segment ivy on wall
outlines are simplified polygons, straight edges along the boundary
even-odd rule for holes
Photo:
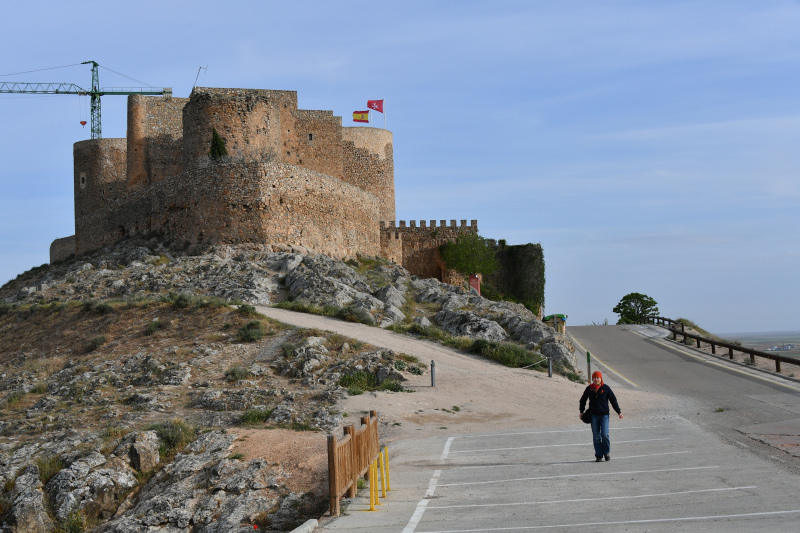
[[[497,242],[490,240],[495,250],[496,255],[501,267],[491,276],[486,281],[503,292],[509,294],[537,315],[545,304],[545,264],[543,250],[541,244],[506,245],[504,239]]]

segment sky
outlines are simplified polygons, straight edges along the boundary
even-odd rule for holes
[[[787,0],[629,1],[389,1],[385,2],[271,1],[3,2],[1,82],[64,82],[90,86],[89,60],[100,63],[100,87],[141,86],[173,87],[174,96],[187,97],[197,77],[197,86],[297,90],[299,108],[331,110],[351,127],[353,111],[366,109],[366,99],[385,99],[386,127],[393,132],[397,219],[402,220],[477,219],[481,235],[515,244],[542,243],[546,265],[546,313],[568,314],[567,326],[617,321],[612,309],[625,294],[639,291],[656,299],[661,317],[688,318],[714,333],[800,330],[800,178],[800,30],[800,2]],[[74,234],[72,144],[90,137],[88,97],[0,94],[0,284],[48,260],[51,240]],[[126,137],[126,97],[102,97],[102,137]],[[374,113],[372,127],[383,127],[383,116]]]

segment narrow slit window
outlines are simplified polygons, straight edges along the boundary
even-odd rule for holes
[[[313,133],[308,133],[308,140],[311,141],[313,140]]]

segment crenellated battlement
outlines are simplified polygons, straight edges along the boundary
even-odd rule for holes
[[[437,229],[436,220],[430,220],[429,226],[426,220],[419,220],[419,227],[416,220],[410,220],[407,225],[406,221],[402,220],[398,221],[388,221],[388,223],[380,221],[380,231],[393,231]],[[449,225],[447,225],[447,220],[439,220],[438,229],[444,229],[467,230],[477,232],[477,220],[471,220],[468,227],[466,219],[460,219],[460,225],[456,225],[456,220],[451,219]]]

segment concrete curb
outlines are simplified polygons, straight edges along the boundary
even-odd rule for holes
[[[318,520],[314,519],[310,519],[300,526],[291,531],[290,533],[313,533],[318,526]]]

